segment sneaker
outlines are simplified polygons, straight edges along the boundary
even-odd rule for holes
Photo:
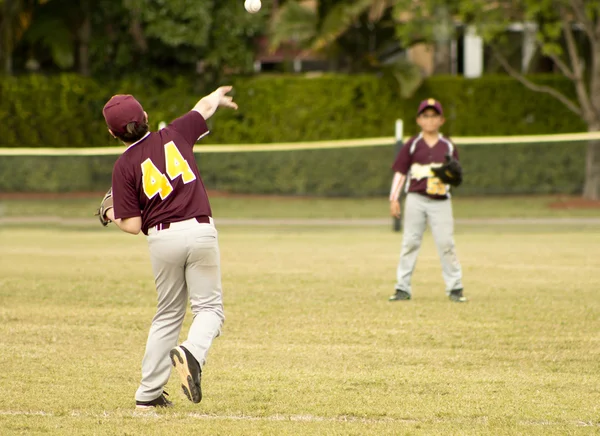
[[[469,301],[466,298],[463,294],[463,289],[457,289],[451,291],[449,297],[450,300],[454,302],[460,302],[460,303]]]
[[[167,392],[163,391],[163,393],[157,398],[153,400],[149,401],[140,401],[136,400],[136,409],[140,409],[161,408],[172,407],[173,403],[164,396],[168,396]]]
[[[194,403],[198,403],[202,400],[201,383],[201,369],[199,364],[190,352],[182,346],[178,346],[170,351],[170,356],[173,366],[177,371],[180,377],[182,390],[188,399]]]
[[[396,290],[395,294],[389,297],[389,301],[396,301],[409,300],[411,299],[411,295],[407,292],[402,290]]]

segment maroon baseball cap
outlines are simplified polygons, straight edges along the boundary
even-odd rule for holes
[[[144,111],[140,103],[131,95],[123,95],[119,94],[112,97],[105,105],[103,109],[103,114],[108,127],[115,133],[121,134],[125,133],[127,124],[134,122],[140,124],[145,123],[146,121]]]
[[[418,109],[417,116],[421,114],[424,111],[429,108],[433,109],[443,116],[443,110],[442,106],[440,102],[432,98],[428,98],[430,99],[423,100],[420,104]]]

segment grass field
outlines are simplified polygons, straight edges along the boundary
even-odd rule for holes
[[[212,195],[211,203],[215,217],[220,218],[356,218],[354,219],[388,217],[388,202],[386,198],[337,198],[333,199],[323,198],[309,198],[295,197],[287,198],[263,196],[228,196]],[[557,204],[565,204],[575,197],[553,196],[488,197],[481,198],[471,197],[463,197],[459,195],[454,198],[454,210],[456,218],[510,218],[571,217],[600,217],[600,203],[594,208],[573,209],[551,207]],[[85,218],[93,215],[104,193],[80,197],[56,197],[4,198],[0,197],[0,216],[14,217],[27,216],[47,216]]]
[[[173,376],[167,388],[176,408],[162,413],[137,413],[133,407],[147,331],[154,313],[155,295],[145,239],[122,234],[113,228],[94,227],[49,227],[11,225],[0,227],[0,434],[192,435],[289,435],[312,434],[353,435],[517,435],[597,434],[600,430],[600,308],[598,282],[600,226],[459,226],[456,237],[470,303],[453,305],[445,297],[438,260],[430,234],[426,235],[413,282],[414,300],[389,304],[401,236],[384,227],[219,227],[226,312],[225,334],[214,342],[203,378],[204,401],[194,406],[183,397]]]

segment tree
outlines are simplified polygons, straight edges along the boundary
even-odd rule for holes
[[[384,35],[387,39],[400,40],[403,46],[407,48],[418,42],[437,42],[448,43],[452,32],[452,16],[457,10],[458,0],[348,0],[342,1],[320,0],[316,8],[306,1],[289,1],[283,5],[272,24],[271,37],[273,49],[291,39],[304,48],[312,50],[326,50],[340,43],[344,36],[362,26],[380,29],[391,29],[396,35]]]
[[[395,0],[348,0],[344,1],[324,0],[317,2],[290,0],[283,4],[272,20],[270,31],[270,40],[271,50],[291,44],[297,49],[313,52],[320,52],[331,59],[339,59],[349,72],[378,72],[393,78],[399,86],[400,96],[409,97],[422,83],[424,75],[418,67],[405,59],[388,60],[390,53],[399,52],[399,40],[395,36],[395,22],[392,15]]]
[[[79,6],[85,4],[87,0],[74,3],[68,0],[40,1],[33,9],[31,24],[25,33],[23,39],[28,45],[29,51],[28,55],[43,63],[51,63],[62,70],[70,70],[76,66],[77,35],[87,19],[84,10]],[[86,74],[90,72],[83,70]]]
[[[509,74],[531,90],[549,94],[563,103],[568,109],[582,118],[586,123],[590,132],[600,131],[600,0],[507,0],[492,2],[485,0],[464,0],[460,5],[460,15],[465,23],[475,26],[493,50],[495,57]],[[552,59],[558,71],[573,83],[577,98],[573,99],[554,88],[537,84],[510,65],[502,51],[502,37],[510,21],[519,21],[532,26],[536,31],[536,45],[542,54]],[[600,142],[591,140],[587,147],[586,158],[584,198],[596,200],[600,199]]]
[[[68,0],[0,0],[3,12],[0,13],[0,26],[2,33],[1,51],[5,73],[12,74],[13,69],[21,70],[24,66],[30,69],[47,69],[72,70],[76,67],[81,75],[90,75],[92,71],[91,59],[94,40],[102,40],[102,23],[107,17],[105,4],[115,4],[109,0],[100,0],[95,2],[94,8],[91,7],[91,0],[82,0],[75,2]]]
[[[393,26],[383,20],[386,11],[389,7],[390,0],[353,0],[341,1],[323,0],[316,2],[291,0],[287,2],[280,8],[271,24],[270,35],[271,49],[275,49],[286,43],[293,41],[299,48],[314,51],[322,51],[330,53],[344,44],[344,40],[352,39],[352,33],[362,33],[367,27],[373,35],[386,27],[393,32]],[[375,44],[370,44],[371,52],[376,51]],[[387,36],[393,37],[393,33]],[[355,52],[352,56],[359,54]]]
[[[260,14],[250,14],[244,9],[243,4],[240,0],[220,0],[215,3],[212,11],[213,23],[209,31],[209,43],[203,57],[206,71],[211,73],[217,81],[222,74],[246,74],[254,71],[254,66],[257,38],[264,34],[270,12],[269,5],[264,2]]]
[[[53,63],[62,69],[69,69],[75,64],[75,43],[78,39],[75,35],[79,33],[79,40],[88,42],[91,36],[89,22],[89,0],[84,0],[77,2],[66,0],[0,0],[0,29],[1,41],[0,52],[3,62],[3,69],[6,74],[12,74],[14,67],[13,59],[20,45],[25,45],[32,49],[30,54],[43,53],[51,57]],[[86,51],[83,46],[78,56],[83,63],[80,70],[84,75],[89,73],[86,63]]]
[[[2,60],[2,71],[9,75],[13,73],[13,54],[16,46],[31,23],[33,8],[37,2],[33,0],[0,0],[0,57]],[[43,3],[48,0],[39,0]]]
[[[275,31],[275,42],[279,42],[293,34],[300,35],[298,41],[306,46],[316,48],[328,45],[351,26],[360,15],[378,8],[389,9],[396,29],[396,34],[406,48],[417,42],[436,42],[438,52],[442,52],[455,31],[455,23],[471,26],[483,37],[506,72],[534,91],[548,93],[560,101],[570,110],[586,121],[589,132],[600,131],[600,0],[377,0],[369,2],[361,0],[345,0],[332,7],[321,26],[311,33],[311,28],[316,22],[314,18],[304,20],[304,26],[285,17],[286,12],[291,18],[301,16],[298,4],[288,2],[290,11],[283,10],[277,24],[286,23],[283,28]],[[544,55],[551,58],[559,72],[574,84],[576,98],[572,99],[555,88],[539,85],[511,66],[503,52],[503,38],[509,25],[516,22],[531,25],[536,30],[535,39],[538,50]],[[600,199],[600,142],[590,140],[586,154],[585,183],[583,195],[589,199]]]
[[[152,49],[159,50],[161,45],[171,52],[173,57],[184,62],[196,61],[198,51],[206,49],[208,42],[209,32],[213,22],[213,16],[206,11],[212,11],[214,4],[214,0],[124,0],[124,5],[130,12],[133,24],[131,28],[131,32],[139,47],[143,51],[147,50],[148,38],[157,43]]]
[[[268,11],[267,4],[259,14],[248,14],[239,0],[123,0],[135,23],[130,29],[139,48],[146,52],[143,58],[150,59],[154,66],[176,65],[191,72],[200,68],[204,78],[211,82],[218,81],[224,71],[243,73],[252,71],[255,51],[254,38],[263,32]]]
[[[172,80],[174,74],[201,72],[199,82],[214,82],[219,80],[223,72],[246,73],[253,70],[256,36],[264,34],[269,8],[266,4],[260,14],[248,14],[239,0],[84,0],[74,2],[70,0],[0,0],[0,68],[8,74],[25,69],[46,71],[77,71],[81,74],[105,78],[116,77],[135,71],[135,75],[162,83]]]

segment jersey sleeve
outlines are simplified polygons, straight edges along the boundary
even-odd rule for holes
[[[415,139],[410,139],[407,143],[403,145],[398,154],[392,166],[392,170],[395,172],[399,172],[405,175],[408,173],[411,163],[410,148],[414,140]]]
[[[206,121],[201,114],[195,111],[191,111],[174,120],[168,127],[171,129],[176,131],[192,146],[202,137],[209,133],[209,130]]]
[[[115,219],[122,219],[136,217],[141,215],[137,190],[136,190],[134,178],[129,176],[120,161],[117,161],[113,170],[112,179],[112,187]]]

